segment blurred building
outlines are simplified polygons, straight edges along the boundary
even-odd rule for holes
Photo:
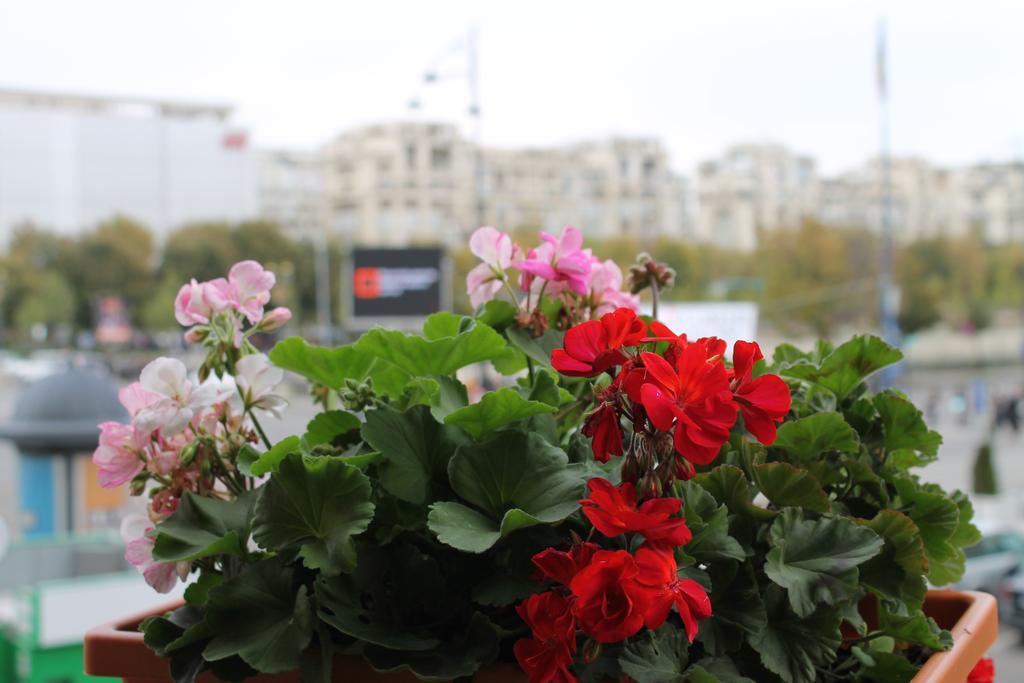
[[[1008,163],[984,163],[957,170],[952,173],[952,184],[956,188],[952,198],[953,222],[955,232],[959,234],[978,231],[989,244],[1002,244],[1012,242],[1024,242],[1024,162]]]
[[[503,229],[534,227],[557,229],[570,222],[594,238],[631,234],[643,239],[664,235],[686,236],[689,232],[684,181],[670,169],[664,147],[656,140],[620,139],[542,149],[481,149],[461,136],[453,124],[394,123],[369,126],[344,133],[323,148],[330,229],[365,243],[395,244],[460,241],[477,226],[490,223]]]
[[[174,227],[193,220],[239,220],[256,214],[256,194],[247,135],[230,124],[230,106],[137,98],[118,98],[0,89],[0,239],[6,240],[12,225],[26,221],[64,233],[78,232],[118,213],[137,218],[161,234]]]
[[[256,153],[256,168],[259,217],[277,223],[290,237],[301,239],[315,239],[326,234],[329,224],[324,157],[317,152],[282,150],[261,150]]]
[[[957,190],[950,171],[935,166],[920,158],[892,158],[890,165],[890,183],[893,235],[896,240],[905,242],[958,233],[954,208]],[[883,187],[883,169],[878,159],[873,159],[855,170],[820,181],[816,216],[828,225],[863,227],[878,233],[882,225]]]
[[[797,154],[778,144],[744,144],[729,148],[721,158],[702,163],[698,170],[698,212],[695,236],[698,240],[726,248],[751,250],[756,247],[760,233],[798,225],[802,219],[815,214],[816,166],[812,158]]]
[[[475,226],[477,213],[475,173],[476,149],[459,135],[455,125],[392,123],[368,126],[344,133],[322,148],[330,229],[363,244],[393,245],[456,240]]]
[[[486,223],[508,228],[538,226],[551,231],[570,223],[582,229],[587,236],[597,238],[628,236],[648,240],[661,236],[690,237],[692,232],[687,203],[687,187],[683,178],[670,169],[665,147],[658,140],[638,138],[615,138],[554,148],[511,150],[487,149],[484,154]]]

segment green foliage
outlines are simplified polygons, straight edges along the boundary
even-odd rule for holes
[[[979,446],[976,453],[972,471],[973,481],[972,489],[974,493],[986,495],[998,495],[998,486],[994,463],[992,447],[991,442],[985,442]]]
[[[510,662],[513,643],[526,632],[514,605],[545,586],[534,581],[533,555],[591,532],[579,505],[589,477],[618,477],[618,463],[596,464],[579,426],[603,383],[564,379],[543,366],[559,331],[535,338],[517,328],[510,308],[491,304],[471,318],[444,313],[430,317],[419,335],[376,329],[355,343],[335,348],[315,347],[296,337],[276,344],[273,362],[312,381],[326,393],[325,408],[297,434],[265,450],[249,442],[236,447],[240,475],[270,477],[232,502],[188,496],[155,533],[157,559],[194,561],[202,568],[183,608],[145,623],[147,642],[170,662],[172,674],[182,683],[208,670],[230,681],[253,674],[299,669],[308,680],[324,680],[331,650],[357,654],[380,672],[408,672],[422,680],[468,679],[492,661]],[[862,336],[836,347],[820,342],[812,352],[781,345],[768,368],[782,375],[792,390],[793,405],[771,446],[756,444],[739,424],[715,461],[663,493],[679,497],[693,539],[676,553],[680,579],[693,579],[707,590],[713,611],[691,644],[675,611],[660,628],[596,649],[581,640],[574,671],[586,683],[627,676],[638,683],[854,680],[908,681],[928,654],[950,647],[950,636],[921,611],[927,587],[956,581],[964,568],[963,548],[979,539],[968,497],[921,482],[913,470],[935,459],[941,440],[906,397],[892,389],[873,393],[868,381],[901,355],[876,337]],[[514,382],[473,402],[455,373],[470,362],[510,368],[529,357],[532,367]],[[639,540],[594,538],[605,547],[634,547]],[[877,620],[866,620],[859,607],[875,602]]]
[[[229,501],[198,496],[190,492],[186,492],[179,504],[178,508],[169,518],[159,525],[153,552],[154,558],[160,561],[190,561],[221,554],[244,555],[249,532],[251,510],[256,497],[253,492],[247,492],[235,500]]]
[[[512,433],[500,435],[480,445],[460,447],[447,468],[452,488],[465,503],[452,501],[439,502],[431,506],[428,524],[442,542],[463,551],[478,553],[488,549],[513,531],[538,524],[560,522],[578,509],[584,486],[584,467],[570,464],[565,453],[536,434]]]
[[[519,392],[511,388],[505,388],[484,394],[480,402],[453,411],[444,418],[445,423],[458,425],[474,438],[478,440],[506,424],[525,419],[533,415],[554,412],[554,407],[544,402],[529,400],[522,397]]]
[[[277,552],[297,549],[305,566],[328,575],[351,571],[357,562],[352,537],[365,531],[373,518],[374,506],[371,500],[370,480],[356,468],[339,458],[313,458],[294,452],[282,460],[275,475],[263,489],[255,508],[253,522],[253,539],[265,549]]]

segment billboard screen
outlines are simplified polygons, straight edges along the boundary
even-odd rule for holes
[[[378,324],[399,327],[416,327],[430,314],[450,308],[450,295],[447,259],[441,248],[356,248],[351,251],[347,276],[348,326],[354,329],[365,329]]]

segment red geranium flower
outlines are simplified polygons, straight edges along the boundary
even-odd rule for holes
[[[531,683],[578,683],[578,679],[572,674],[569,668],[573,661],[573,655],[568,650],[565,644],[552,641],[539,641],[532,638],[528,639],[524,638],[519,640],[513,645],[513,652],[517,661]]]
[[[575,639],[576,623],[567,598],[561,594],[553,591],[532,595],[517,606],[517,612],[531,630],[534,638],[540,641],[557,641],[566,643],[571,651],[575,651],[576,645]]]
[[[737,341],[734,346],[733,357],[732,385],[735,401],[739,404],[747,430],[764,445],[772,445],[776,436],[776,423],[781,422],[789,411],[791,404],[791,397],[789,388],[781,378],[773,374],[766,374],[752,379],[753,366],[764,357],[758,344],[754,342]]]
[[[564,339],[564,349],[555,349],[552,353],[552,368],[565,375],[586,377],[594,376],[624,362],[627,358],[620,349],[639,344],[645,335],[645,324],[631,309],[620,308],[594,321],[585,322],[568,329]]]
[[[588,481],[590,498],[581,500],[584,514],[602,534],[612,537],[628,532],[641,533],[648,543],[675,547],[687,544],[692,536],[683,517],[674,516],[680,512],[682,501],[677,498],[656,498],[647,500],[638,507],[635,486],[631,483],[623,483],[617,488],[604,478],[593,478]]]
[[[569,670],[576,647],[576,622],[569,600],[561,594],[551,591],[532,595],[517,606],[517,612],[532,631],[533,638],[519,640],[514,644],[513,650],[518,662],[532,683],[574,683],[578,680]]]
[[[604,402],[592,413],[587,418],[582,429],[583,435],[591,438],[591,444],[594,458],[602,463],[607,462],[612,455],[623,456],[623,435],[620,424],[618,411],[613,403]]]
[[[580,627],[588,636],[601,643],[613,643],[621,641],[637,633],[644,625],[638,584],[634,581],[639,571],[632,555],[624,550],[611,551],[603,550],[595,553],[589,565],[578,572],[571,582],[570,588],[575,599],[573,609]]]
[[[573,578],[580,569],[589,564],[592,556],[601,548],[594,543],[584,542],[573,546],[567,551],[560,551],[552,548],[546,549],[534,555],[532,559],[533,563],[539,570],[542,576],[555,581],[563,585],[568,586]]]
[[[653,381],[643,385],[641,392],[642,402],[653,424],[659,429],[667,431],[674,427],[674,439],[676,450],[690,461],[699,464],[709,464],[729,437],[729,431],[735,423],[737,410],[730,391],[728,374],[721,359],[709,354],[709,345],[695,343],[681,349],[674,367],[657,354],[646,352],[640,355],[649,376]]]
[[[712,614],[711,604],[706,592],[696,581],[689,579],[679,580],[677,573],[677,564],[673,554],[670,550],[641,547],[637,552],[635,559],[638,569],[636,581],[642,588],[642,601],[645,624],[649,629],[656,629],[664,623],[673,604],[682,618],[688,639],[691,643],[698,633],[698,620],[706,618]]]
[[[992,658],[982,658],[975,666],[969,674],[966,683],[994,683],[995,677],[995,670]]]

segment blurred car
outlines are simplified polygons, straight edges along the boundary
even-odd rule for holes
[[[1024,535],[1014,530],[1002,530],[985,534],[978,543],[965,549],[966,558],[965,569],[962,579],[951,587],[958,589],[982,591],[999,596],[1004,589],[1008,577],[1015,576],[1024,561]]]

